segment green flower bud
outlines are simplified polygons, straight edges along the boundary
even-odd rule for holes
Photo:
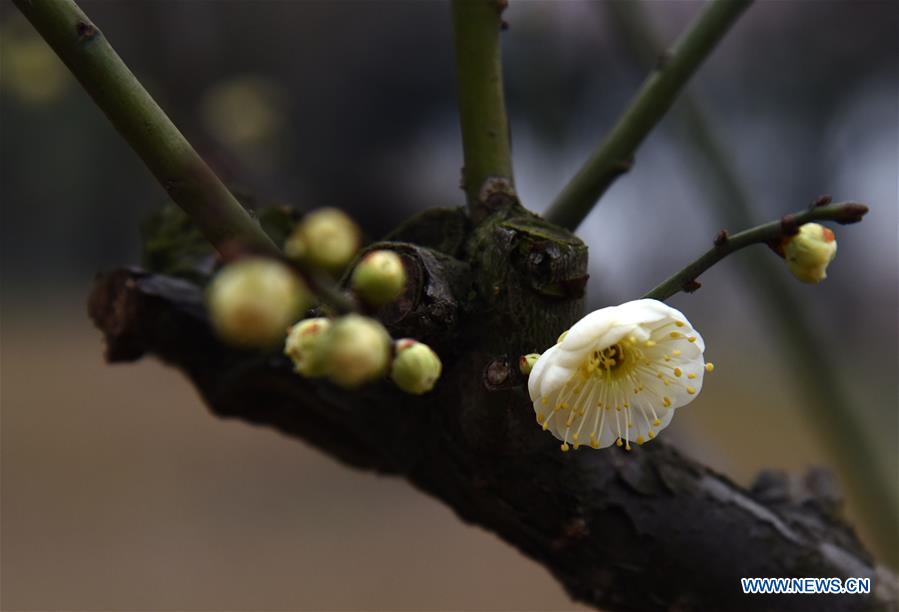
[[[442,368],[441,361],[435,352],[427,345],[412,339],[401,339],[396,344],[396,354],[393,361],[390,376],[400,389],[411,394],[424,394],[433,388],[440,376]]]
[[[393,301],[402,294],[406,281],[405,269],[400,256],[395,252],[388,250],[377,250],[366,254],[353,271],[351,285],[354,291],[368,304],[374,306],[381,306]]]
[[[309,213],[302,219],[286,242],[284,248],[286,255],[292,259],[305,262],[335,274],[340,272],[352,259],[360,247],[360,231],[352,219],[339,209],[333,208],[321,208]]]
[[[323,339],[331,326],[331,320],[322,317],[302,320],[294,325],[289,331],[285,345],[284,352],[294,363],[295,371],[303,376],[311,378],[324,376],[326,372],[326,365],[322,348],[324,344]]]
[[[826,268],[836,255],[837,243],[833,231],[817,223],[806,223],[799,228],[799,233],[786,239],[783,245],[784,258],[791,273],[799,280],[806,283],[818,283],[826,278]]]
[[[519,368],[521,373],[526,376],[530,374],[530,373],[540,356],[540,354],[535,353],[526,355],[520,357],[519,362]]]
[[[312,297],[304,282],[285,265],[275,260],[259,257],[248,257],[225,266],[213,279],[207,288],[206,301],[213,326],[222,339],[229,343],[242,346],[265,348],[270,347],[283,340],[288,326],[297,319],[310,304]]]
[[[391,339],[385,328],[377,320],[354,314],[350,314],[336,320],[331,326],[323,341],[323,347],[326,370],[330,379],[338,385],[348,388],[353,388],[380,377],[385,374],[390,358]]]

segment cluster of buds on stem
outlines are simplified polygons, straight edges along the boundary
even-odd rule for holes
[[[308,287],[322,289],[321,280],[306,274],[318,270],[336,275],[355,257],[360,245],[360,233],[354,222],[341,211],[328,208],[310,212],[298,225],[285,244],[286,255],[297,263],[296,268],[277,259],[258,256],[244,257],[224,266],[210,283],[207,292],[207,304],[214,329],[225,342],[247,348],[269,349],[283,342],[283,351],[291,360],[298,375],[308,378],[325,378],[342,387],[352,389],[388,375],[402,391],[417,395],[430,391],[439,379],[442,367],[440,359],[430,347],[413,339],[403,339],[394,343],[385,327],[376,319],[358,314],[349,314],[335,318],[317,317],[299,320],[315,301],[315,293]],[[403,260],[391,250],[376,250],[364,255],[350,275],[350,287],[359,300],[372,307],[384,306],[403,294],[407,279]],[[304,278],[313,278],[317,282],[308,284]]]
[[[425,344],[412,339],[402,339],[393,344],[386,329],[377,320],[351,313],[332,321],[321,318],[307,319],[298,323],[290,330],[284,352],[291,358],[298,374],[308,378],[326,377],[339,386],[351,389],[383,377],[387,372],[398,388],[408,393],[418,395],[431,391],[440,376],[443,365],[435,352]]]

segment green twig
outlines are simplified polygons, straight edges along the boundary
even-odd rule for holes
[[[715,239],[715,246],[683,269],[647,293],[642,297],[660,300],[665,300],[681,291],[691,292],[698,289],[697,277],[710,267],[732,253],[755,244],[776,244],[779,240],[795,233],[799,226],[814,221],[829,220],[844,224],[859,222],[869,209],[863,204],[847,202],[816,206],[804,211],[786,216],[779,220],[760,225],[729,236],[724,231]]]
[[[14,0],[15,4],[78,79],[85,89],[178,205],[187,212],[206,238],[219,250],[234,242],[269,253],[277,253],[277,248],[192,147],[127,67],[103,35],[73,0]]]
[[[650,131],[661,119],[691,76],[741,14],[753,0],[712,0],[688,30],[662,58],[624,113],[618,120],[605,139],[557,197],[544,216],[549,221],[572,230],[580,224],[603,194],[618,176],[630,169],[635,151]]]
[[[500,32],[502,25],[501,14],[506,4],[505,0],[453,0],[452,7],[458,88],[458,101],[464,153],[463,183],[471,215],[477,220],[488,211],[491,197],[514,198],[514,185],[510,150],[508,121],[505,108],[501,59]]]

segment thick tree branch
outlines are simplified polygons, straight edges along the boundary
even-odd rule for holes
[[[663,58],[604,140],[557,197],[545,214],[545,218],[551,222],[571,230],[577,227],[616,178],[630,169],[636,149],[665,114],[688,80],[746,8],[753,0],[711,0],[699,17]]]
[[[793,214],[787,215],[780,220],[771,222],[731,235],[723,231],[715,240],[714,247],[692,262],[687,266],[647,293],[642,297],[665,300],[681,291],[692,292],[699,288],[698,277],[709,268],[729,255],[741,249],[756,244],[765,244],[773,246],[782,239],[796,233],[801,225],[814,221],[828,220],[843,224],[857,223],[869,210],[864,204],[849,202],[843,203],[830,203],[818,206]]]
[[[277,248],[197,153],[124,63],[103,35],[73,0],[13,0],[16,5],[77,78],[107,117],[144,162],[175,202],[187,212],[207,239],[220,251],[230,243],[238,242],[254,249],[277,254]]]
[[[286,358],[225,349],[212,335],[202,310],[200,288],[183,281],[127,269],[98,277],[90,302],[91,316],[105,335],[109,361],[129,361],[149,353],[186,372],[215,414],[269,426],[302,439],[352,466],[405,476],[420,489],[443,500],[465,520],[489,528],[549,569],[575,599],[609,610],[888,610],[897,604],[896,578],[876,566],[837,514],[832,496],[810,495],[799,505],[769,478],[749,492],[657,441],[626,453],[616,450],[559,453],[556,441],[536,427],[530,402],[519,387],[489,392],[482,381],[479,357],[462,338],[441,347],[447,368],[433,393],[423,397],[406,396],[384,381],[353,393],[295,376]],[[406,252],[417,274],[400,317],[387,321],[393,332],[402,320],[409,331],[448,336],[466,327],[463,302],[470,280],[468,267],[409,244]],[[744,597],[738,578],[745,576],[872,576],[873,595]]]
[[[509,138],[509,127],[505,107],[501,58],[500,32],[502,25],[501,14],[508,0],[452,0],[452,12],[456,58],[459,112],[462,132],[464,159],[462,181],[472,218],[478,221],[493,209],[515,197]]]

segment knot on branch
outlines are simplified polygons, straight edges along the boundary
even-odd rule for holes
[[[99,34],[99,30],[91,23],[84,21],[79,21],[76,25],[76,32],[79,43],[85,43],[91,41]]]
[[[481,210],[478,213],[481,219],[492,213],[496,212],[500,210],[518,206],[519,202],[513,185],[510,179],[503,177],[488,177],[481,186],[478,192],[478,202]]]
[[[372,244],[360,253],[359,258],[372,251],[383,249],[393,251],[400,256],[406,271],[406,284],[403,293],[395,300],[374,311],[375,316],[383,322],[394,338],[410,337],[425,343],[444,356],[458,352],[461,330],[461,320],[464,316],[465,302],[471,281],[468,265],[446,254],[424,247],[402,242],[385,241]]]

